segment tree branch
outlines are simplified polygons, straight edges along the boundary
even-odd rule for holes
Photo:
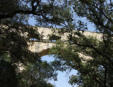
[[[32,11],[28,10],[24,11],[26,10],[17,10],[15,11],[10,14],[0,14],[0,19],[8,18],[12,18],[13,17],[17,14],[31,14],[40,16],[42,14],[42,10],[38,11],[36,11],[30,10]]]
[[[92,45],[88,45],[80,44],[75,41],[74,44],[79,45],[77,46],[87,47],[93,49],[96,53],[100,55],[104,58],[107,58],[108,61],[111,62],[111,63],[113,67],[113,63],[110,56],[109,56],[104,53],[103,53],[96,48]]]

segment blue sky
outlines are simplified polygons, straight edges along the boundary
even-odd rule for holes
[[[53,84],[54,85],[56,86],[54,87],[72,87],[72,85],[71,85],[68,83],[70,75],[71,76],[72,75],[76,75],[77,73],[77,71],[73,69],[74,70],[68,70],[63,72],[59,71],[57,71],[58,75],[57,77],[57,81],[51,80],[47,81]],[[41,58],[43,62],[44,61],[51,62],[55,60],[53,59],[55,59],[53,55],[48,55],[44,56]],[[73,86],[75,87],[76,87],[78,86]]]
[[[75,24],[78,20],[80,20],[85,23],[87,24],[88,31],[94,32],[96,29],[94,24],[90,22],[84,17],[78,17],[75,13],[74,16],[74,20]],[[36,24],[36,22],[34,18],[32,17],[33,18],[29,18],[28,23],[33,26],[37,25]]]

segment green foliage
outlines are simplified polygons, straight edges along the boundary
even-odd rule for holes
[[[54,87],[48,83],[47,84],[45,79],[54,78],[56,77],[56,72],[55,74],[54,70],[65,70],[65,66],[64,68],[63,65],[67,65],[74,69],[78,70],[78,75],[76,76],[72,76],[71,80],[70,81],[71,84],[77,84],[81,87],[112,87],[113,79],[113,73],[112,75],[113,69],[113,37],[112,39],[113,33],[113,14],[112,10],[113,8],[113,4],[112,0],[71,0],[73,1],[61,0],[62,4],[55,0],[49,0],[48,2],[44,3],[40,0],[1,0],[0,3],[0,63],[0,67],[2,71],[0,73],[0,79],[2,83],[0,85],[2,87],[9,87],[10,85],[13,87],[15,83],[15,87],[19,86],[20,87]],[[38,41],[41,39],[39,33],[31,27],[27,26],[29,24],[28,21],[29,17],[33,17],[37,21],[36,25],[43,26],[53,26],[59,25],[66,28],[60,31],[62,32],[60,33],[68,32],[70,33],[68,42],[66,42],[56,41],[56,47],[52,48],[51,53],[56,54],[56,57],[60,59],[55,61],[51,64],[49,64],[45,62],[42,62],[37,54],[30,51],[28,49],[29,44],[27,43],[33,38],[37,39]],[[72,33],[73,29],[76,28],[83,31],[86,30],[86,25],[80,21],[77,22],[79,26],[75,26],[73,23],[73,19],[72,17],[73,13],[71,14],[72,8],[78,16],[87,18],[87,19],[95,25],[97,30],[101,35],[102,33],[102,40],[98,40],[97,38],[89,37],[84,36],[83,32],[82,33],[78,31],[79,32]],[[25,68],[24,72],[19,72],[18,68],[18,64],[22,64]],[[49,39],[54,40],[52,39],[58,40],[60,37],[53,36]],[[88,56],[92,59],[85,59],[87,55]],[[80,56],[79,52],[80,53],[86,56]],[[62,64],[60,60],[64,62]],[[68,5],[72,5],[73,6],[68,6]],[[7,81],[10,80],[9,82]]]
[[[2,0],[1,2],[0,0],[0,65],[1,63],[0,69],[1,67],[0,78],[1,82],[0,87],[10,87],[8,86],[15,87],[52,87],[54,86],[48,83],[47,83],[46,79],[48,79],[52,78],[56,79],[56,75],[57,75],[54,70],[55,67],[52,67],[52,65],[47,63],[48,62],[42,62],[40,59],[40,58],[37,53],[34,53],[28,50],[29,44],[27,44],[33,40],[30,39],[34,38],[38,40],[38,41],[41,39],[39,33],[32,27],[28,26],[29,24],[28,22],[30,17],[34,17],[34,18],[39,26],[48,26],[49,24],[60,25],[69,20],[71,17],[69,10],[66,6],[60,5],[56,5],[56,1],[54,0],[50,0],[49,2],[43,3],[43,1],[39,0],[9,0],[11,1],[6,0]],[[19,70],[20,67],[24,67],[24,70]],[[3,65],[2,63],[4,63],[5,62],[9,64]],[[59,37],[56,37],[56,39],[59,39]],[[10,69],[10,67],[12,68],[14,69]],[[5,69],[6,72],[4,72]],[[7,81],[10,80],[9,82]]]
[[[22,87],[32,87],[30,86],[36,87],[34,86],[39,87],[44,87],[42,86],[47,87],[53,87],[51,84],[47,83],[46,84],[46,79],[54,78],[53,79],[56,77],[56,74],[53,69],[51,65],[46,62],[38,62],[34,64],[29,64],[26,66],[24,71],[19,75],[20,79],[19,82],[20,80],[19,86]]]
[[[48,24],[61,25],[59,24],[63,23],[68,20],[71,15],[68,14],[70,14],[69,9],[64,9],[60,6],[55,4],[55,1],[51,0],[49,1],[51,2],[44,3],[43,4],[41,0],[10,0],[10,2],[7,0],[2,0],[4,1],[0,1],[0,60],[2,60],[9,63],[11,67],[15,67],[14,70],[15,71],[11,70],[3,74],[3,72],[2,70],[1,72],[3,75],[4,77],[6,74],[6,78],[0,77],[0,79],[4,81],[10,78],[11,80],[12,81],[8,83],[11,85],[14,79],[15,84],[15,87],[53,87],[51,84],[47,83],[48,82],[44,79],[48,79],[52,78],[56,79],[56,75],[57,75],[54,71],[53,66],[45,62],[41,62],[40,58],[37,53],[32,53],[32,52],[28,50],[29,44],[27,43],[31,42],[31,39],[34,38],[38,40],[38,41],[41,39],[39,33],[32,27],[28,26],[29,23],[28,22],[30,17],[34,17],[34,18],[39,26],[45,25],[48,26]],[[3,82],[0,86],[2,87],[6,87],[7,81],[5,82]],[[19,64],[21,64],[23,68],[24,66],[24,71],[19,70]],[[6,67],[9,67],[9,65],[6,65]],[[62,12],[64,13],[66,14],[62,14]],[[5,66],[1,66],[2,68]],[[10,73],[11,71],[12,73],[12,74]],[[14,76],[11,75],[14,74]],[[17,82],[15,82],[15,81],[19,81]]]
[[[45,79],[54,78],[56,77],[56,73],[54,71],[53,67],[49,65],[49,64],[45,62],[41,62],[40,58],[37,53],[34,53],[29,50],[28,51],[29,43],[31,38],[37,38],[35,39],[40,40],[39,33],[35,30],[31,29],[33,28],[28,26],[18,24],[12,25],[14,24],[7,24],[9,25],[3,24],[1,24],[1,28],[0,33],[1,31],[2,35],[0,35],[0,42],[1,40],[0,49],[0,60],[2,65],[3,61],[10,64],[11,65],[2,66],[1,64],[1,68],[8,67],[9,67],[9,69],[6,69],[6,73],[4,73],[4,70],[0,69],[2,70],[0,76],[1,74],[1,78],[0,79],[4,81],[0,84],[3,87],[9,87],[5,85],[7,84],[8,79],[11,79],[8,84],[8,85],[12,84],[11,86],[13,87],[13,83],[14,81],[14,86],[19,87],[32,87],[36,86],[39,87],[43,86],[46,87],[53,87],[53,86],[47,83],[46,83]],[[19,66],[24,68],[25,69],[21,71],[19,68]],[[16,67],[12,69],[14,70],[10,70],[10,66],[11,67]],[[22,66],[19,65],[21,64]],[[15,82],[16,81],[18,82]]]
[[[99,40],[95,38],[91,37],[87,37],[83,35],[79,34],[78,33],[78,37],[74,36],[70,39],[69,40],[70,43],[62,42],[58,42],[56,43],[57,45],[51,49],[51,53],[58,55],[55,57],[58,58],[66,62],[64,63],[66,64],[72,68],[78,70],[78,75],[76,76],[72,76],[71,80],[70,78],[70,83],[74,85],[75,84],[79,85],[79,87],[105,87],[106,84],[107,86],[108,87],[110,87],[113,78],[112,78],[112,74],[111,74],[113,66],[111,60],[110,62],[108,58],[105,57],[109,54],[107,53],[105,55],[105,50],[103,54],[103,50],[106,48],[104,44],[103,40]],[[112,52],[109,52],[112,49],[110,48],[109,47],[109,51],[107,51],[110,55],[111,56],[112,56]],[[81,53],[86,56],[79,56],[79,53]],[[85,57],[89,56],[90,57],[89,59],[85,58]],[[110,47],[113,47],[112,46],[112,44],[110,42]],[[109,79],[110,77],[111,79]],[[105,84],[103,84],[104,82]]]
[[[89,37],[84,36],[84,32],[78,31],[74,33],[69,35],[69,44],[63,43],[62,42],[58,43],[57,43],[56,47],[52,48],[51,51],[52,53],[57,55],[56,58],[58,58],[66,62],[64,63],[70,66],[74,69],[78,70],[78,75],[74,76],[70,79],[70,83],[72,84],[76,84],[80,87],[112,87],[113,77],[112,71],[113,65],[113,41],[112,35],[113,37],[113,31],[112,26],[113,28],[112,8],[113,2],[110,0],[75,0],[73,6],[74,11],[76,12],[78,16],[83,17],[85,17],[96,26],[98,32],[100,32],[96,34],[100,34],[102,35],[101,39],[96,38],[88,36]],[[82,25],[84,24],[79,24],[78,28],[76,25],[77,30],[81,30],[81,28],[84,28],[85,30],[85,26]],[[78,56],[80,55],[79,53],[83,54],[85,56]],[[86,57],[87,55],[89,58],[90,59],[85,59]],[[71,28],[70,26],[70,28],[69,31]],[[92,34],[93,36],[93,33]]]

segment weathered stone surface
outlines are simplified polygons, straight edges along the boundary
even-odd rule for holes
[[[45,40],[41,42],[35,41],[37,42],[31,42],[33,43],[29,46],[29,50],[33,51],[31,52],[35,52],[39,53],[40,56],[43,56],[47,54],[49,49],[53,47],[54,45],[55,47],[55,45],[54,41],[53,43],[49,41],[49,36],[54,34],[54,35],[62,37],[59,39],[62,41],[67,41],[68,39],[68,35],[71,33],[62,33],[62,34],[58,32],[61,30],[49,28],[39,27],[34,27],[34,29],[36,29],[42,37],[43,40]],[[88,37],[94,37],[100,40],[102,39],[102,34],[93,32],[83,32],[84,35]],[[88,60],[89,58],[92,59],[90,57],[87,57]]]

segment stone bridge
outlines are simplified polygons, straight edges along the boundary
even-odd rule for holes
[[[48,54],[49,49],[53,47],[54,45],[55,47],[55,39],[54,41],[55,37],[57,39],[59,36],[60,38],[60,40],[63,41],[67,41],[68,39],[68,37],[70,33],[65,32],[67,33],[63,33],[59,32],[62,30],[58,29],[47,28],[41,27],[34,27],[39,33],[42,37],[42,41],[43,39],[42,43],[41,41],[37,41],[35,40],[31,43],[30,44],[29,50],[33,51],[31,52],[39,53],[40,56],[43,56]],[[93,32],[83,32],[84,35],[88,37],[90,36],[100,39],[102,38],[102,34],[97,33]],[[50,40],[51,38],[50,39],[51,35],[55,36],[52,38],[52,41]]]
[[[32,39],[30,43],[28,41],[29,47],[28,49],[33,52],[38,53],[40,57],[48,54],[49,49],[50,49],[54,46],[56,46],[55,41],[58,39],[60,39],[60,41],[64,41],[63,42],[68,40],[68,36],[71,34],[66,32],[62,33],[62,29],[45,28],[43,27],[30,27],[36,30],[38,32],[39,32],[40,35],[42,39],[41,41],[35,40],[35,38],[31,38],[34,40],[33,41],[32,43]],[[83,32],[84,35],[88,37],[91,36],[97,38],[101,40],[102,38],[102,34],[98,33],[90,32]],[[2,29],[7,30],[9,26],[5,25],[0,25],[0,28],[4,28]],[[24,68],[25,67],[21,64],[19,64],[18,67],[19,67],[19,71],[22,71]],[[87,58],[89,61],[90,57],[88,56],[86,56],[80,53],[79,52],[80,56],[84,56],[83,59],[84,57],[87,62]],[[8,49],[3,45],[5,44],[1,44],[0,50],[1,48],[1,50]],[[23,37],[24,36],[27,36],[27,33],[23,33],[25,34],[22,33]],[[11,31],[15,32],[15,28],[11,30]],[[74,30],[72,33],[75,32]],[[20,28],[22,28],[21,26]],[[2,34],[1,35],[2,37]],[[52,36],[54,37],[51,37]]]

